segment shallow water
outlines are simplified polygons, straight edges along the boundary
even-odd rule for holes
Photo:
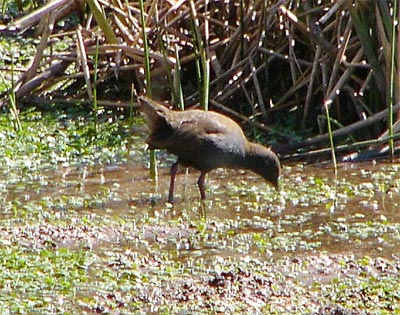
[[[12,304],[14,310],[23,305],[21,313],[49,312],[102,313],[112,310],[128,313],[186,310],[188,298],[194,310],[211,309],[222,311],[229,305],[239,309],[238,314],[251,305],[253,312],[267,306],[282,314],[282,299],[289,293],[293,297],[284,304],[284,309],[299,308],[294,314],[314,313],[327,305],[340,305],[340,298],[322,294],[317,301],[313,295],[305,297],[304,293],[322,286],[333,292],[346,291],[349,296],[356,296],[344,286],[338,291],[334,285],[345,280],[350,288],[358,281],[376,288],[377,276],[384,272],[385,285],[397,285],[398,246],[400,241],[400,163],[372,163],[340,164],[337,179],[330,165],[285,164],[278,193],[255,174],[242,171],[218,170],[211,172],[207,179],[208,201],[200,203],[197,185],[198,172],[181,170],[176,182],[175,205],[167,203],[170,158],[162,154],[157,186],[150,178],[143,160],[133,160],[129,163],[102,167],[61,167],[54,170],[21,171],[17,177],[13,173],[0,179],[0,250],[5,254],[0,270],[15,294],[10,295],[4,290],[0,303]],[[235,294],[238,283],[245,288],[246,295]],[[243,304],[243,299],[261,299],[258,304]],[[226,303],[226,294],[235,297],[231,304]],[[389,294],[381,299],[383,303],[393,297]],[[371,308],[382,309],[375,303]],[[50,270],[47,276],[43,268]]]
[[[217,170],[210,173],[207,180],[208,200],[201,205],[196,184],[198,172],[192,170],[187,174],[182,169],[176,180],[176,200],[173,206],[166,202],[169,184],[169,170],[165,162],[159,170],[158,185],[149,179],[148,170],[141,165],[133,163],[99,168],[95,167],[72,167],[38,173],[30,178],[4,186],[2,219],[11,218],[15,215],[7,206],[18,201],[19,207],[36,202],[51,211],[65,213],[73,211],[77,216],[105,214],[127,220],[148,217],[156,217],[161,221],[175,219],[184,216],[186,220],[199,220],[204,213],[207,219],[230,222],[226,228],[221,222],[221,231],[229,230],[232,235],[241,235],[241,239],[249,235],[268,233],[269,227],[271,239],[280,234],[289,236],[293,234],[310,242],[318,242],[317,251],[340,252],[350,251],[363,255],[373,255],[390,256],[396,243],[399,231],[391,230],[385,231],[384,224],[400,224],[400,176],[398,171],[400,164],[387,162],[344,164],[339,165],[337,180],[330,165],[305,165],[301,164],[285,165],[282,177],[280,191],[277,192],[260,178],[250,172],[227,170]],[[286,252],[300,253],[311,249],[298,247],[294,249],[279,248],[273,253]],[[212,248],[212,252],[224,252],[227,248]],[[205,247],[205,253],[210,249],[208,243]],[[375,223],[378,230],[374,231]],[[388,240],[382,240],[388,235]]]

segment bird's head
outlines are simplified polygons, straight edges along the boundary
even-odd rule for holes
[[[263,146],[258,144],[250,143],[249,149],[246,155],[247,157],[247,168],[251,170],[265,179],[269,183],[278,190],[279,188],[279,179],[281,172],[281,167],[279,159],[276,154],[269,149]]]

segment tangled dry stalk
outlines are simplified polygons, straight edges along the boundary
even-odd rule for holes
[[[393,1],[334,0],[330,1],[250,0],[232,0],[218,1],[199,0],[161,1],[144,1],[146,28],[150,50],[153,98],[162,99],[175,98],[176,85],[181,84],[187,105],[196,105],[200,98],[196,72],[200,58],[195,37],[201,36],[211,71],[209,105],[277,136],[281,145],[275,148],[283,154],[292,155],[300,150],[304,152],[322,147],[327,140],[325,106],[331,110],[332,122],[336,124],[335,137],[351,137],[351,144],[342,146],[343,151],[355,150],[354,139],[363,141],[360,146],[371,145],[371,138],[376,142],[388,141],[387,125],[381,122],[399,111],[400,33],[396,24],[400,10]],[[96,87],[99,91],[98,104],[102,106],[130,106],[132,84],[137,93],[145,92],[144,61],[144,48],[139,1],[101,0],[55,0],[8,25],[0,26],[1,33],[8,36],[24,33],[35,27],[35,35],[40,39],[34,59],[15,85],[15,96],[20,100],[93,104],[93,92]],[[292,130],[303,130],[311,138],[295,141]],[[399,133],[400,125],[398,121],[389,129],[392,140]],[[60,21],[71,20],[74,15],[80,21],[60,27]],[[69,46],[64,50],[58,49],[60,41]]]

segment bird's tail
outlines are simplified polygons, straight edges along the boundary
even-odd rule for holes
[[[144,115],[145,122],[149,127],[153,131],[155,131],[162,127],[166,122],[166,118],[168,114],[169,110],[168,108],[144,96],[138,96],[139,105],[139,109]]]

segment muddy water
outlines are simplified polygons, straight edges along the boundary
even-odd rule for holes
[[[398,284],[400,229],[400,163],[341,164],[336,179],[330,165],[285,164],[278,193],[258,177],[248,172],[217,170],[209,174],[207,181],[208,200],[201,204],[196,184],[198,172],[192,170],[186,175],[182,170],[176,181],[176,204],[167,204],[170,158],[162,160],[157,185],[150,181],[144,160],[105,167],[64,167],[54,170],[12,172],[0,179],[0,248],[3,254],[0,270],[12,289],[3,289],[0,300],[15,306],[28,305],[20,314],[62,313],[99,313],[144,314],[159,314],[161,310],[173,310],[162,313],[177,314],[176,308],[192,314],[188,305],[205,313],[230,313],[223,310],[228,305],[236,305],[240,311],[232,314],[242,314],[252,305],[251,314],[328,314],[318,311],[322,307],[359,299],[357,286],[361,284],[374,288],[383,283],[385,296],[376,298],[383,303],[394,300],[390,291],[397,292]],[[346,295],[336,300],[334,292],[342,287]],[[297,312],[282,311],[282,303],[286,298],[287,304],[285,310],[299,307]],[[257,312],[264,306],[271,307],[277,311]],[[262,304],[242,304],[244,300],[258,301]],[[39,301],[33,307],[32,296]],[[227,301],[227,295],[236,298]]]
[[[251,173],[240,171],[217,170],[209,174],[207,181],[208,202],[201,204],[196,184],[198,173],[192,169],[187,175],[182,169],[176,183],[176,203],[172,206],[166,203],[169,183],[168,161],[161,164],[157,185],[149,179],[148,171],[142,164],[133,163],[104,167],[79,167],[61,168],[57,171],[41,172],[31,176],[22,183],[16,182],[3,187],[5,192],[2,198],[3,210],[0,215],[4,218],[15,218],[15,213],[6,205],[18,201],[18,206],[24,208],[24,204],[33,203],[42,204],[44,209],[63,214],[73,212],[78,216],[103,215],[127,221],[142,218],[158,218],[159,222],[182,219],[190,226],[190,220],[198,222],[204,213],[216,233],[233,235],[228,246],[218,240],[190,245],[181,255],[216,253],[231,255],[247,240],[247,252],[259,255],[261,246],[250,243],[261,235],[263,241],[278,240],[276,246],[263,248],[271,255],[310,252],[346,253],[350,252],[361,255],[384,256],[390,257],[397,249],[399,237],[400,211],[400,164],[383,162],[376,163],[340,164],[337,179],[330,165],[310,165],[296,164],[284,166],[280,191],[276,192],[261,179]],[[156,226],[145,230],[145,238],[150,241],[173,238],[186,233],[190,235],[191,231],[160,231]],[[280,246],[279,239],[293,238],[297,239],[296,244],[284,244]]]

